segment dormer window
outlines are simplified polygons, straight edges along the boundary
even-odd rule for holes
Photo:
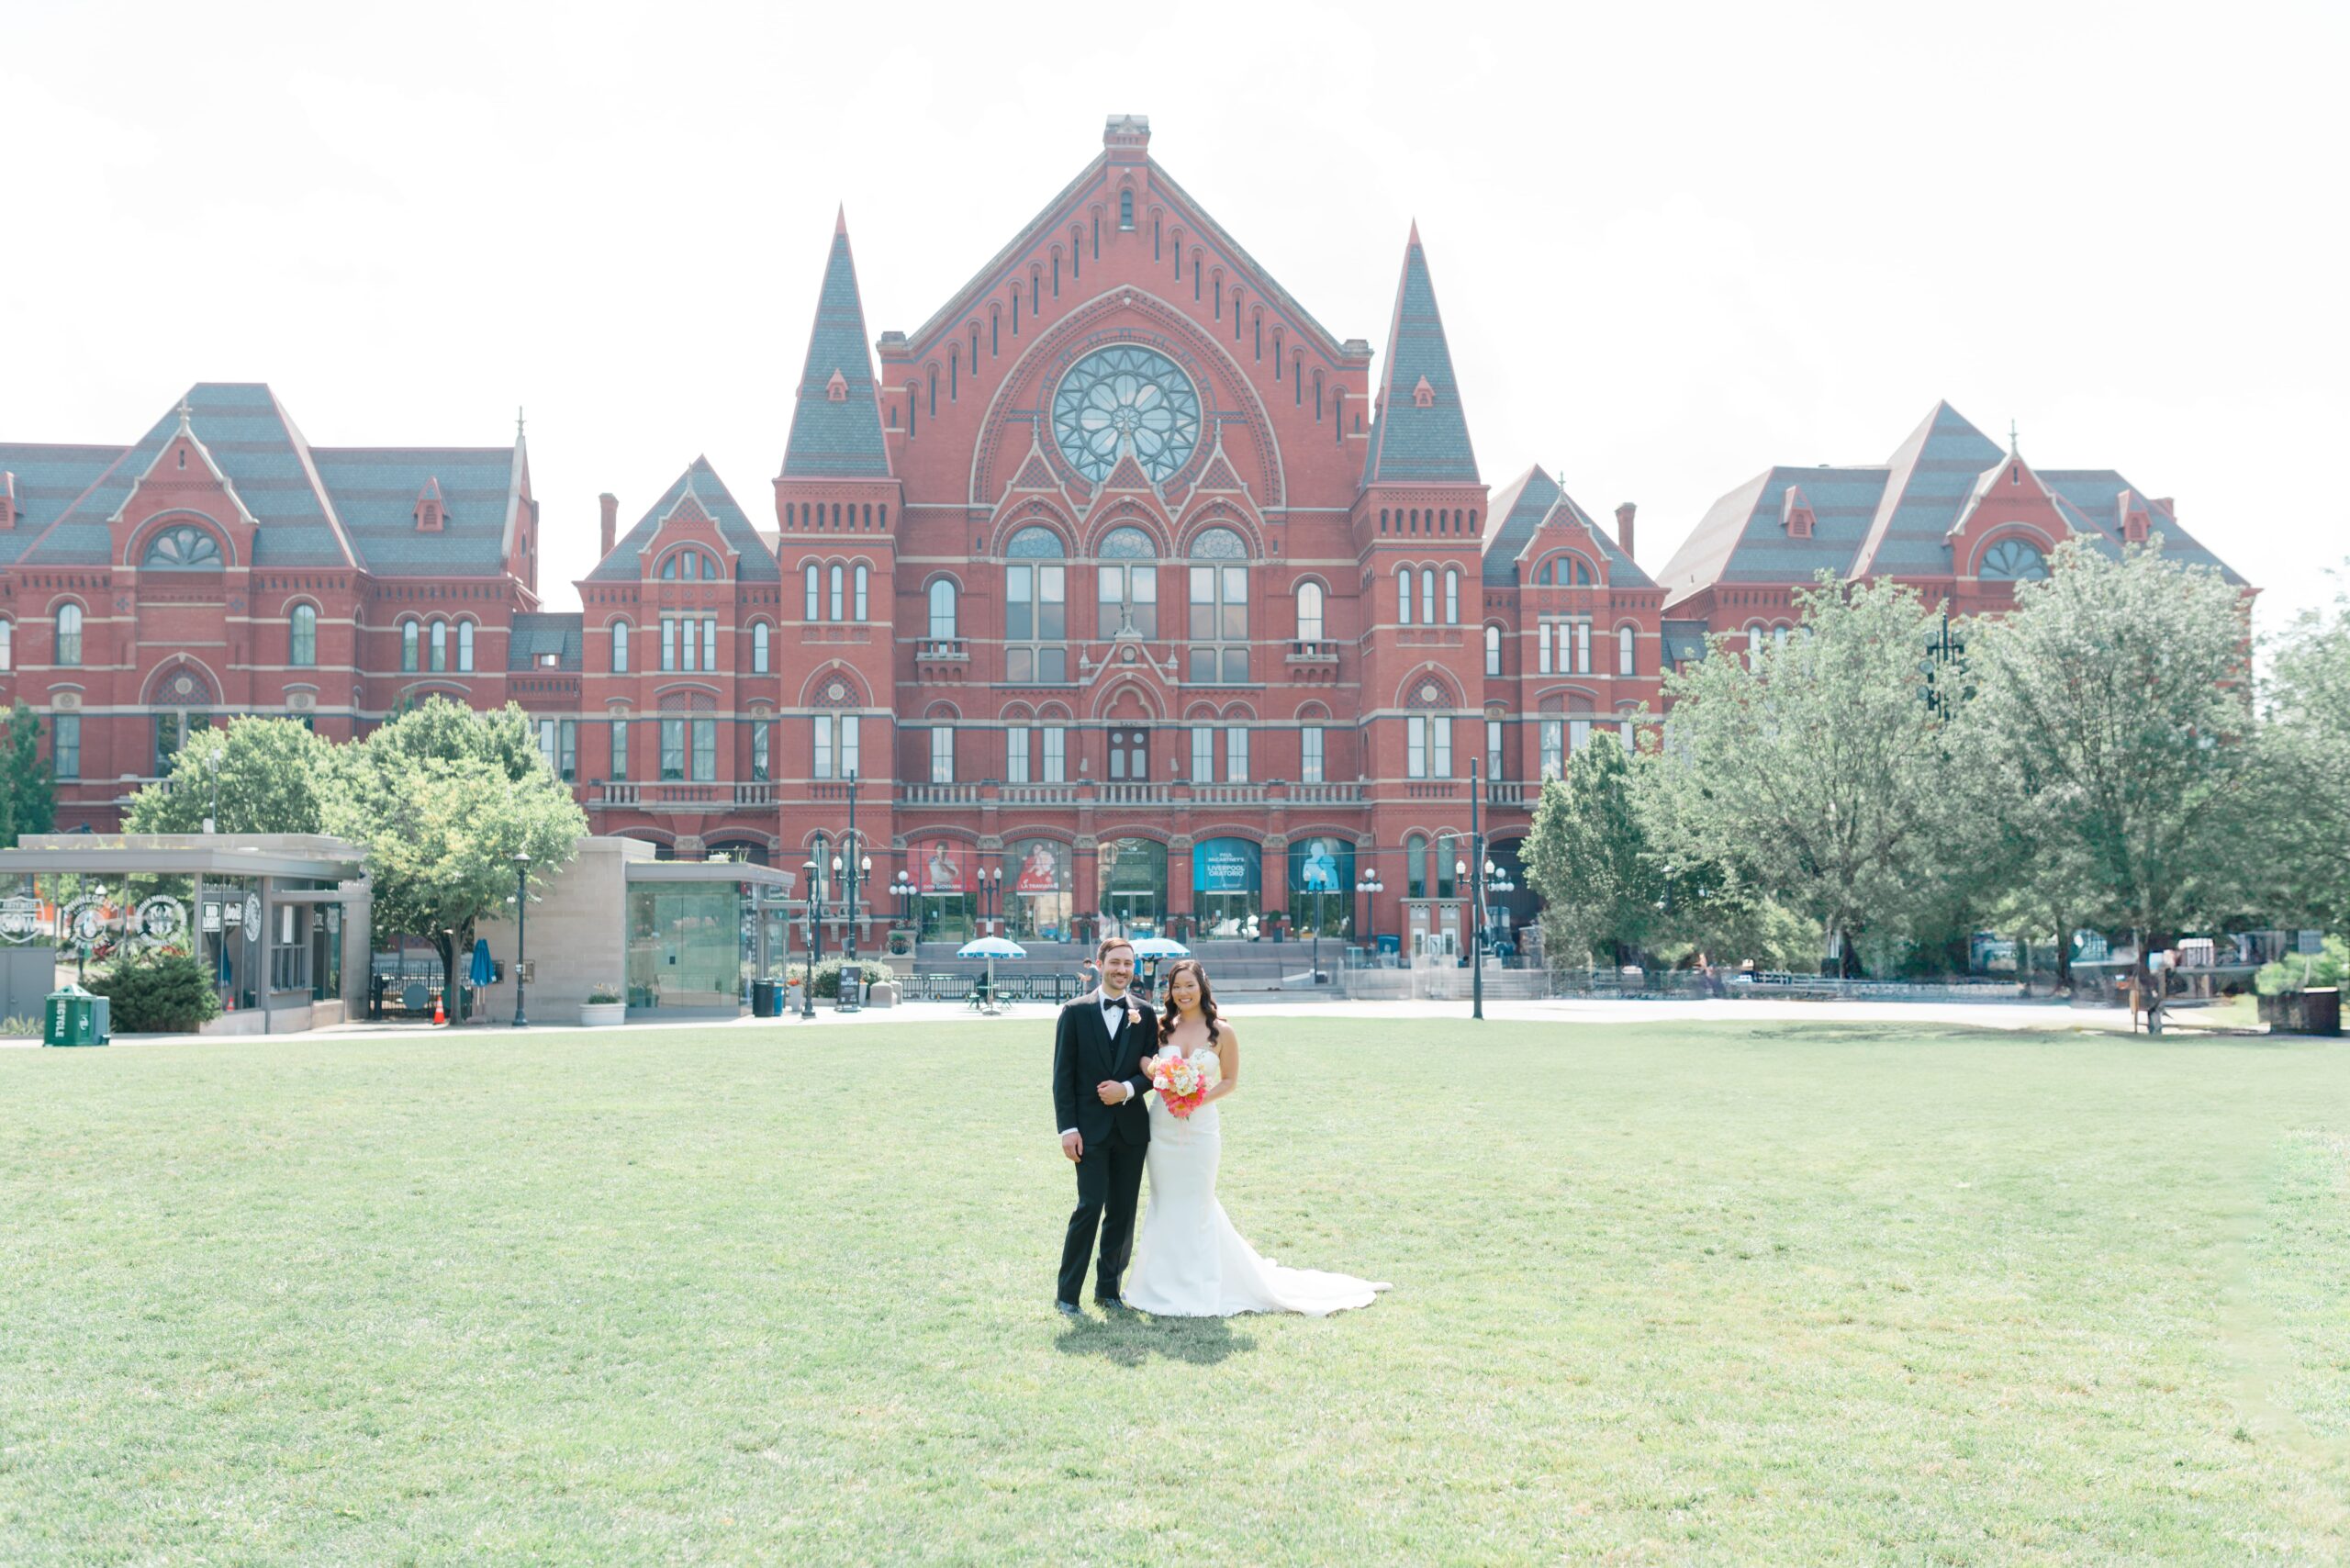
[[[1413,398],[1416,408],[1431,409],[1436,402],[1436,395],[1433,387],[1424,375],[1418,380],[1413,391]]]
[[[436,477],[429,477],[417,498],[414,510],[417,529],[420,532],[442,532],[445,527],[445,506]]]
[[[842,372],[836,368],[833,373],[827,384],[827,398],[830,402],[844,403],[847,400],[848,391],[847,383]]]

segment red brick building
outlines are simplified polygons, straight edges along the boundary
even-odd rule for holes
[[[425,691],[532,710],[550,764],[576,783],[595,830],[795,867],[857,846],[864,918],[954,934],[995,913],[1021,935],[1091,935],[1100,916],[1198,935],[1265,930],[1460,941],[1472,765],[1494,860],[1511,865],[1538,781],[1594,732],[1658,702],[1660,666],[1702,653],[1705,631],[1782,626],[1815,566],[1903,576],[1971,608],[1997,602],[2065,531],[2177,532],[2175,510],[2102,473],[2034,474],[1943,408],[1883,467],[1771,471],[1718,503],[1657,582],[1634,564],[1632,507],[1604,527],[1538,468],[1488,494],[1419,234],[1406,237],[1384,353],[1324,328],[1149,156],[1147,120],[1114,117],[1095,158],[919,329],[869,338],[845,223],[835,228],[771,510],[758,521],[699,458],[622,533],[611,496],[577,614],[539,609],[536,513],[523,446],[312,450],[264,386],[200,385],[130,448],[0,445],[0,698],[22,694],[55,723],[62,825],[104,827],[191,728],[229,712],[299,713],[340,739]]]

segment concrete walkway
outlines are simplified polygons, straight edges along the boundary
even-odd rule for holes
[[[1711,1023],[1748,1025],[1854,1024],[1975,1027],[2004,1031],[2127,1033],[2131,1025],[2127,1009],[2075,1007],[2054,1003],[1783,1000],[1752,999],[1493,1001],[1484,1008],[1488,1020],[1582,1026],[1673,1023]],[[845,1014],[820,1005],[813,1018],[687,1020],[620,1025],[625,1030],[747,1029],[782,1033],[890,1025],[984,1025],[1037,1032],[1048,1028],[1057,1010],[1051,1002],[1018,1003],[991,1019],[957,1003],[913,1003]],[[1301,1017],[1470,1023],[1468,1002],[1323,999],[1239,1003],[1225,1010],[1237,1020]],[[438,1036],[509,1038],[516,1032],[502,1023],[442,1027],[420,1024],[371,1024],[360,1022],[277,1037],[288,1042],[327,1044],[351,1040]],[[2168,1033],[2181,1037],[2258,1033],[2224,1025],[2216,1017],[2201,1025],[2195,1009],[2177,1008],[2170,1016]],[[185,1035],[125,1036],[122,1046],[218,1044],[227,1037]],[[531,1035],[580,1033],[576,1025],[547,1022],[532,1025]],[[0,1047],[37,1045],[30,1039],[0,1040]],[[249,1043],[267,1036],[234,1036]]]

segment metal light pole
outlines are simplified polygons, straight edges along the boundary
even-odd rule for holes
[[[1480,805],[1479,760],[1472,756],[1470,763],[1472,814],[1472,858],[1470,867],[1460,867],[1457,876],[1473,868],[1476,873],[1472,894],[1472,1018],[1483,1021],[1483,965],[1484,929],[1484,906],[1483,885],[1484,851],[1482,837]]]
[[[813,1001],[816,970],[821,952],[821,928],[819,921],[819,878],[822,868],[817,859],[811,858],[804,863],[807,884],[804,905],[806,925],[807,966],[803,976],[801,1016],[811,1020],[814,1014]]]
[[[1383,890],[1383,882],[1374,869],[1359,875],[1357,890],[1365,897],[1367,952],[1371,967],[1375,967],[1376,956],[1376,933],[1375,929],[1376,898]]]
[[[844,962],[854,965],[856,956],[856,897],[858,879],[857,860],[861,844],[856,835],[856,812],[858,779],[853,769],[847,776],[848,816],[847,839],[843,854],[835,857],[834,867],[845,873],[845,905]],[[869,870],[870,860],[864,860],[864,868]]]
[[[519,1029],[529,1026],[525,1010],[525,981],[527,896],[527,875],[531,858],[526,851],[518,851],[512,858],[517,873],[517,910],[516,1006],[511,1026]]]
[[[223,757],[224,745],[207,748],[206,761],[209,788],[207,810],[203,821],[203,832],[207,835],[216,832],[217,804],[218,778]]]

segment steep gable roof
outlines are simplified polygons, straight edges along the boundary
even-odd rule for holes
[[[642,575],[641,556],[667,517],[677,508],[690,484],[695,500],[737,553],[735,570],[739,580],[777,581],[781,577],[773,553],[704,456],[697,456],[586,578],[592,581],[634,580]]]
[[[2002,460],[2003,451],[1944,401],[1939,401],[1887,462],[1888,478],[1869,530],[1849,569],[1853,576],[1892,575],[1931,576],[1951,570],[1946,533],[1975,490],[1985,471]]]
[[[266,384],[198,383],[57,515],[19,558],[28,565],[99,564],[111,558],[110,520],[129,498],[137,484],[180,431],[184,405],[189,428],[257,523],[252,564],[263,567],[354,565],[357,559],[309,448]]]
[[[1488,528],[1483,560],[1483,581],[1495,587],[1523,581],[1520,563],[1538,531],[1556,513],[1588,529],[1605,560],[1611,587],[1656,587],[1653,579],[1621,547],[1617,539],[1587,513],[1556,481],[1538,465],[1528,469],[1493,498],[1492,516],[1499,521]]]
[[[1478,475],[1459,389],[1422,243],[1415,222],[1407,242],[1372,429],[1367,449],[1362,482],[1477,482]],[[1424,380],[1432,397],[1415,398],[1414,390]]]
[[[10,564],[32,546],[51,523],[123,458],[129,449],[117,446],[0,442],[0,471],[14,474],[17,515],[13,529],[0,531],[0,565]]]
[[[843,212],[836,222],[790,428],[781,473],[786,476],[888,478],[890,473],[859,289]],[[831,391],[836,375],[845,384],[845,397],[835,401]]]
[[[509,502],[519,481],[522,454],[519,445],[481,447],[372,447],[320,448],[314,452],[319,470],[342,517],[364,566],[378,577],[498,577],[507,573]],[[428,485],[437,483],[443,508],[441,530],[420,532],[416,518],[419,498]]]

